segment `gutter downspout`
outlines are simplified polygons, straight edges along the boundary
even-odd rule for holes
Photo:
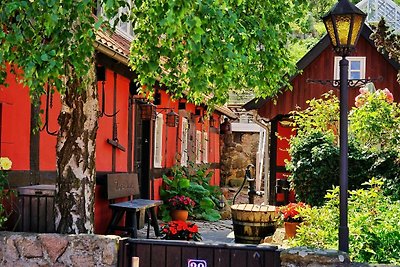
[[[265,139],[264,156],[264,162],[265,160],[264,167],[264,205],[268,205],[270,197],[270,161],[269,152],[271,128],[271,124],[270,121],[265,122],[258,114],[256,110],[254,110],[253,113],[253,119],[254,123],[255,123],[264,129],[266,133]]]

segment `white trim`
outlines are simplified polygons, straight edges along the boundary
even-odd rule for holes
[[[196,130],[196,160],[196,164],[200,164],[201,162],[202,146],[202,132],[198,130]]]
[[[254,123],[231,123],[231,126],[232,132],[260,132],[264,130],[258,125]]]
[[[205,130],[203,133],[202,144],[202,159],[203,163],[208,163],[208,157],[209,141],[208,134]]]
[[[356,70],[352,70],[351,67],[351,63],[357,61],[361,62],[360,63],[360,78],[358,79],[365,79],[366,61],[366,57],[346,57],[346,58],[349,62],[349,71],[348,78],[351,79],[351,72]],[[335,80],[339,80],[340,78],[339,63],[342,58],[340,57],[335,57],[334,60],[334,78]]]
[[[159,113],[158,112],[155,123],[154,136],[154,167],[157,168],[161,168],[162,166],[162,158],[163,158],[162,154],[162,150],[163,130],[163,124],[164,126],[163,114]]]
[[[188,160],[188,127],[189,129],[188,119],[184,117],[182,119],[181,142],[181,158],[180,163],[181,161],[181,166],[187,166]]]

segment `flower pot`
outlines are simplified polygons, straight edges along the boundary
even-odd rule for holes
[[[289,238],[294,238],[296,235],[298,226],[300,225],[300,222],[284,222],[286,237]]]
[[[171,209],[170,214],[172,218],[172,220],[181,221],[186,221],[188,217],[188,210],[172,210]]]

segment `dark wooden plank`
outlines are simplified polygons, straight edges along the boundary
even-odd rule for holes
[[[166,256],[166,246],[164,245],[154,245],[152,246],[151,257],[151,267],[158,267],[165,266]]]
[[[184,246],[186,247],[182,247],[182,257],[181,266],[183,267],[187,267],[188,263],[188,260],[193,259],[197,259],[197,247],[193,246]]]
[[[112,174],[107,174],[107,193],[108,199],[113,199],[121,197],[126,197],[132,195],[139,195],[138,173],[114,173]]]
[[[229,249],[215,249],[214,252],[214,259],[213,266],[216,267],[223,267],[230,266],[230,254]]]
[[[248,266],[247,263],[247,251],[245,250],[233,249],[231,250],[230,259],[230,267],[247,267],[251,267],[250,265]]]
[[[281,266],[280,257],[280,252],[278,251],[264,251],[264,262],[265,262],[264,266],[269,267],[277,267]]]
[[[136,255],[133,255],[139,257],[139,266],[142,267],[150,267],[151,261],[151,245],[147,244],[135,244],[136,248]]]
[[[247,251],[247,266],[256,267],[264,267],[265,254],[264,251],[250,250],[252,251]]]
[[[182,256],[181,252],[181,248],[178,246],[167,246],[166,251],[166,264],[163,266],[168,267],[181,267],[181,256]],[[140,267],[142,267],[141,265]]]
[[[199,247],[198,250],[198,259],[204,260],[207,262],[207,266],[210,267],[214,266],[213,265],[214,253],[214,248]]]

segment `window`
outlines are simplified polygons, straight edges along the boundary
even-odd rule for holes
[[[208,145],[209,147],[208,140],[209,142],[208,138],[208,134],[207,132],[203,132],[202,147],[202,158],[204,163],[208,163]]]
[[[349,62],[349,72],[348,79],[365,79],[366,58],[364,57],[346,57],[346,58]],[[341,59],[341,57],[335,57],[334,74],[334,79],[339,80],[340,78],[340,70],[339,63]]]
[[[124,22],[120,21],[119,21],[117,26],[116,27],[116,33],[126,38],[127,40],[132,41],[134,35],[133,31],[133,27],[131,21]],[[125,8],[120,8],[117,16],[121,18],[121,15],[126,14],[128,15],[129,9],[128,7],[123,7]],[[103,16],[105,16],[102,6],[100,6],[100,1],[98,1],[97,15],[98,17]],[[125,0],[128,4],[130,7],[132,4],[131,0]],[[113,23],[114,19],[110,19],[110,23]]]
[[[201,131],[197,130],[196,131],[196,162],[197,164],[201,163],[202,146],[202,135]]]
[[[158,113],[156,118],[155,125],[155,130],[154,149],[154,167],[157,168],[161,168],[162,166],[162,145],[163,125],[163,115],[160,113]]]
[[[182,122],[181,141],[181,165],[183,166],[187,166],[188,158],[188,132],[189,128],[188,119],[186,118],[182,118]]]

